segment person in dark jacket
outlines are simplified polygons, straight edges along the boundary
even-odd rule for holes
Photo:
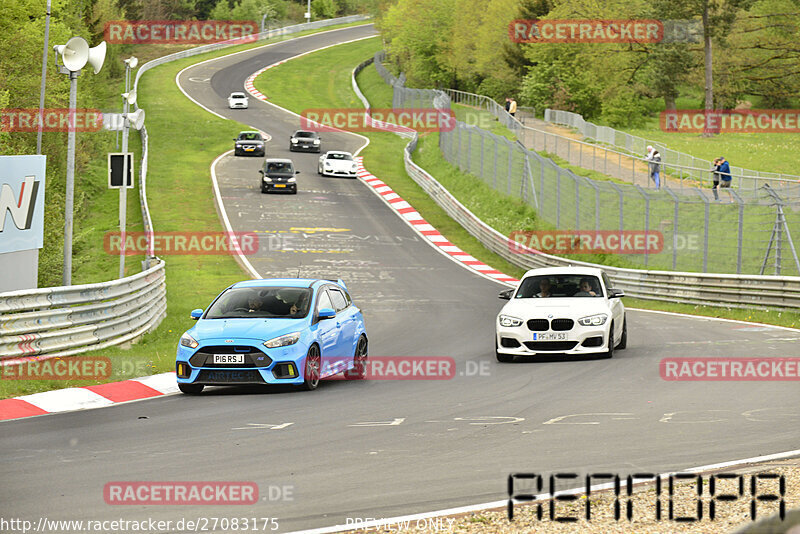
[[[732,182],[732,177],[729,164],[727,160],[723,156],[718,158],[719,163],[718,172],[720,179],[720,189],[724,188],[728,189],[728,193],[731,203],[733,202],[733,198],[730,190]]]

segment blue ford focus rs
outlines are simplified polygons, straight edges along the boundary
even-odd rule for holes
[[[316,389],[320,380],[340,374],[347,379],[364,379],[368,352],[368,344],[362,313],[353,303],[343,282],[313,279],[261,279],[239,282],[222,291],[206,310],[198,309],[191,311],[191,317],[198,323],[182,335],[177,349],[176,370],[178,385],[181,391],[188,394],[199,394],[206,385],[269,384],[290,384],[309,390]]]

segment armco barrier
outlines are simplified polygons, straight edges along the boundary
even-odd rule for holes
[[[800,309],[800,277],[789,277],[654,271],[621,268],[576,261],[533,251],[528,254],[513,253],[509,245],[509,238],[485,223],[462,204],[433,177],[413,161],[412,154],[416,148],[418,138],[415,133],[404,151],[405,168],[410,177],[450,216],[486,247],[511,263],[525,269],[556,266],[584,266],[602,268],[612,277],[616,285],[630,296],[644,299],[691,304],[744,308],[777,309]],[[360,99],[368,106],[368,102],[357,88],[355,75],[372,62],[372,57],[353,70],[352,83]],[[445,98],[434,98],[434,102],[441,103],[450,102]]]
[[[166,293],[164,263],[156,259],[156,264],[141,273],[122,279],[101,283],[9,292],[0,294],[0,361],[22,357],[45,355],[49,357],[70,355],[129,341],[157,327],[166,314]]]

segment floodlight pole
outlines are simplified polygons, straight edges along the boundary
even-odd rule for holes
[[[77,78],[81,70],[77,71],[68,71],[70,82],[68,138],[65,208],[64,253],[62,280],[62,285],[67,286],[71,285],[72,263],[72,247],[74,196],[74,170],[75,164],[76,122]]]
[[[39,112],[38,117],[37,140],[37,155],[41,154],[42,137],[43,127],[43,113],[45,94],[45,84],[47,68],[47,59],[49,52],[48,48],[49,36],[49,29],[51,10],[51,0],[47,0],[46,11],[46,15],[43,56],[41,82],[40,89]]]

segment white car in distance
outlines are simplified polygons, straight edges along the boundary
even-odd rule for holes
[[[228,98],[228,107],[231,109],[247,109],[249,104],[249,98],[245,93],[241,92],[232,92]]]
[[[334,176],[357,177],[357,164],[351,153],[342,151],[329,151],[319,157],[318,170],[318,174],[325,176]]]
[[[496,357],[499,362],[510,362],[516,357],[526,357],[552,355],[572,355],[601,354],[611,358],[615,349],[625,349],[627,344],[627,329],[625,309],[621,299],[625,292],[614,288],[608,276],[601,269],[578,267],[552,267],[527,271],[517,288],[503,291],[498,297],[509,300],[501,310],[496,321]]]

